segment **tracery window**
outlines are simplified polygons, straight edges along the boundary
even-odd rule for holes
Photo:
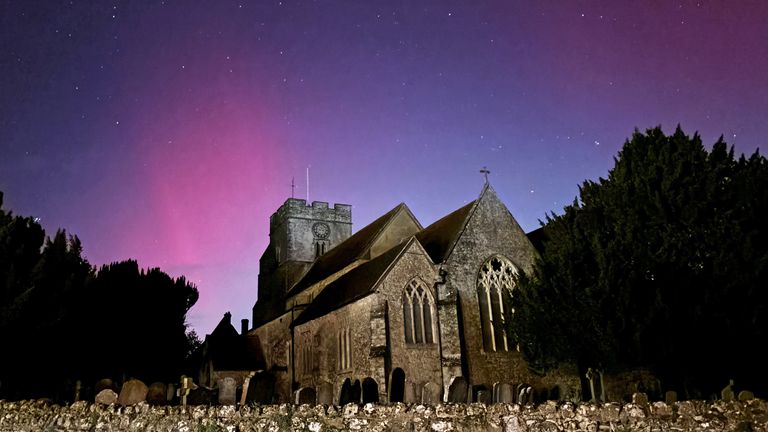
[[[429,291],[425,284],[419,278],[414,278],[409,282],[404,291],[403,296],[403,310],[405,339],[406,343],[430,344],[435,342],[433,323],[434,308]]]
[[[505,318],[510,316],[513,311],[511,307],[511,294],[514,287],[514,276],[518,271],[511,262],[502,256],[496,255],[486,261],[480,269],[477,281],[478,300],[483,338],[483,344],[485,351],[508,351],[513,347],[511,342],[508,328]]]

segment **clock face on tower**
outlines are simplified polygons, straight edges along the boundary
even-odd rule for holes
[[[317,222],[312,227],[312,231],[314,235],[318,238],[323,239],[327,238],[330,233],[330,228],[328,224],[321,222]]]

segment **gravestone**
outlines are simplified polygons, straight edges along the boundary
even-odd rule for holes
[[[341,387],[339,399],[339,405],[344,406],[352,402],[351,382],[347,377],[344,381]]]
[[[596,369],[588,368],[588,369],[585,375],[589,382],[589,386],[590,390],[591,398],[590,402],[604,402],[605,398],[603,386],[603,381],[602,372]]]
[[[350,402],[354,403],[359,404],[361,400],[361,385],[360,380],[355,380],[351,387],[350,391],[350,395],[351,399]]]
[[[427,405],[439,405],[442,399],[441,390],[442,390],[441,386],[436,383],[432,382],[427,382],[424,386],[422,390],[422,399],[421,403]]]
[[[231,377],[225,377],[218,380],[217,384],[218,386],[218,403],[221,405],[235,405],[236,401],[237,383],[235,379]]]
[[[752,391],[743,390],[738,393],[738,399],[740,402],[744,402],[749,401],[754,399],[754,395]]]
[[[166,384],[159,382],[155,382],[149,386],[147,395],[147,399],[148,404],[153,405],[165,405],[167,401],[166,398]]]
[[[479,390],[477,393],[477,402],[479,402],[488,405],[492,403],[493,402],[492,398],[492,394],[491,391],[487,390]]]
[[[466,379],[460,376],[454,378],[451,383],[449,387],[448,396],[448,402],[459,403],[466,403],[467,399],[468,385]]]
[[[362,404],[371,403],[379,403],[379,396],[378,385],[374,379],[367,376],[362,382]]]
[[[139,380],[133,379],[124,383],[120,392],[117,403],[124,406],[133,405],[146,400],[146,398],[148,391],[148,387],[142,382]]]
[[[197,387],[189,391],[187,398],[187,404],[192,405],[214,405],[217,398],[218,392],[213,389],[201,386],[197,386]]]
[[[548,399],[550,400],[554,400],[558,401],[561,400],[561,392],[560,387],[559,385],[555,385],[550,389]]]
[[[522,383],[517,385],[514,391],[514,394],[515,402],[521,405],[524,405],[525,403],[524,399],[521,399],[525,394],[524,390],[528,387],[528,385],[524,383]]]
[[[118,395],[113,390],[109,389],[103,389],[96,395],[95,399],[95,403],[107,405],[111,405],[117,403]]]
[[[318,387],[317,403],[323,405],[333,405],[333,388],[332,384],[327,382],[322,382]]]
[[[316,392],[314,388],[308,387],[303,387],[296,391],[295,399],[295,403],[300,405],[301,404],[309,404],[314,405],[316,402]]]
[[[505,383],[501,383],[498,387],[497,392],[497,396],[498,402],[503,403],[514,403],[514,393],[511,384]]]
[[[173,402],[176,395],[176,389],[174,384],[173,383],[169,383],[166,387],[166,401],[167,403],[171,403]]]
[[[416,396],[415,383],[406,380],[404,387],[404,398],[403,402],[407,404],[411,404],[416,402]]]
[[[721,390],[721,399],[726,402],[735,400],[735,396],[733,388],[734,383],[735,382],[731,379],[726,387]]]
[[[645,393],[639,392],[637,392],[632,394],[632,403],[637,405],[646,406],[648,405],[648,397]]]
[[[527,405],[533,403],[533,388],[528,385],[522,384],[518,387],[522,387],[519,392],[517,400],[517,403],[521,405]]]
[[[677,402],[678,398],[677,397],[677,392],[675,391],[670,390],[666,392],[665,393],[665,403],[667,404],[671,404]]]
[[[272,404],[275,390],[275,385],[276,379],[271,373],[265,372],[259,372],[250,381],[247,392],[246,402],[250,403],[265,404]]]

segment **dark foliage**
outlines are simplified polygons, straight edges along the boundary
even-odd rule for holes
[[[50,397],[59,400],[73,400],[75,381],[81,380],[85,392],[99,379],[109,377],[119,382],[132,376],[147,381],[176,381],[180,374],[189,371],[188,359],[199,342],[194,332],[186,332],[185,315],[198,299],[197,289],[183,278],[173,279],[158,269],[140,270],[136,261],[126,261],[104,266],[97,272],[82,256],[82,246],[79,239],[60,230],[51,238],[46,239],[42,227],[33,219],[16,216],[2,209],[2,193],[0,193],[0,347],[0,398]]]
[[[643,134],[636,131],[622,149],[607,179],[582,184],[579,199],[564,209],[564,214],[546,217],[544,249],[533,275],[521,276],[514,300],[516,310],[511,323],[513,334],[523,342],[523,352],[536,367],[548,368],[562,361],[575,362],[581,366],[618,370],[641,367],[651,369],[667,387],[678,390],[688,397],[705,397],[723,387],[732,377],[738,386],[768,395],[768,373],[761,361],[763,344],[768,335],[768,162],[758,153],[736,159],[721,138],[708,153],[698,136],[688,137],[679,129],[668,137],[658,127]]]

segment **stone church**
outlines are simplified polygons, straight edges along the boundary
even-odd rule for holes
[[[249,340],[258,340],[263,361],[259,375],[271,385],[267,402],[309,402],[341,404],[352,402],[512,401],[521,398],[563,398],[580,393],[579,377],[569,371],[540,375],[527,367],[504,323],[513,311],[510,304],[515,272],[530,271],[537,255],[535,247],[490,185],[486,183],[477,199],[424,228],[404,203],[399,205],[353,234],[351,206],[289,199],[270,217],[270,242],[260,261],[258,300],[253,308],[253,326],[247,333]]]

